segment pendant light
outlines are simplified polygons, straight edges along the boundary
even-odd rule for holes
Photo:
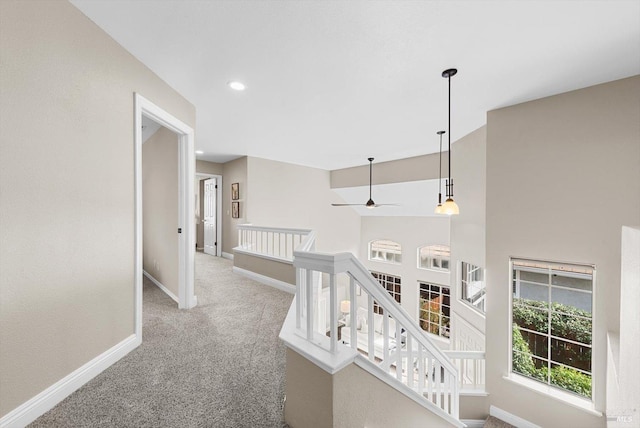
[[[441,196],[441,182],[442,178],[441,171],[442,167],[441,163],[442,151],[442,135],[447,131],[438,131],[437,134],[438,134],[440,138],[439,161],[439,184],[438,203],[435,209],[435,214],[444,214],[444,210],[442,205]]]
[[[452,69],[448,69],[442,72],[442,77],[447,78],[448,80],[448,154],[448,167],[449,177],[445,187],[446,187],[446,194],[447,198],[445,202],[442,206],[443,213],[449,215],[459,215],[459,208],[453,199],[453,180],[451,177],[451,114],[451,77],[457,73],[457,69],[453,68]]]

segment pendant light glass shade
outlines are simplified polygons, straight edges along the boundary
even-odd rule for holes
[[[436,207],[434,211],[435,214],[445,214],[443,206],[440,202]]]
[[[441,207],[442,207],[441,212],[442,214],[451,215],[458,215],[459,213],[459,207],[455,202],[450,196],[445,202]]]

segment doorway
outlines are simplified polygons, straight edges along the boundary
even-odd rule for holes
[[[197,231],[196,238],[196,247],[198,251],[202,251],[206,254],[220,257],[222,253],[222,176],[213,174],[201,173],[196,173],[197,212],[196,217],[196,227]]]
[[[177,134],[178,142],[178,222],[176,229],[178,240],[178,306],[182,309],[190,309],[197,305],[197,301],[194,291],[195,245],[194,222],[194,179],[195,171],[194,132],[192,128],[159,107],[139,94],[134,93],[134,128],[135,162],[134,166],[135,190],[134,254],[135,296],[135,328],[137,339],[140,343],[142,339],[142,287],[143,265],[143,226],[142,219],[143,211],[142,188],[142,124],[143,116],[152,120],[158,124]]]

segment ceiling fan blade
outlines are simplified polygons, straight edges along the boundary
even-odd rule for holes
[[[400,204],[394,203],[389,203],[387,204],[375,204],[375,207],[386,206],[400,206]]]
[[[330,205],[335,206],[364,206],[364,204],[339,204],[333,203]]]

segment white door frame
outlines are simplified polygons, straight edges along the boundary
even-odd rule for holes
[[[216,248],[216,256],[221,257],[222,255],[222,198],[223,180],[223,176],[214,174],[202,173],[196,172],[196,178],[204,177],[209,178],[216,178],[218,188],[216,194],[216,235],[218,244]]]
[[[135,179],[135,225],[134,230],[135,240],[135,324],[136,335],[141,341],[142,335],[142,283],[143,269],[142,248],[143,244],[142,203],[142,135],[141,128],[143,115],[155,121],[178,135],[179,143],[178,177],[179,181],[178,192],[178,222],[177,229],[180,228],[178,245],[179,257],[178,269],[179,287],[179,309],[189,309],[197,305],[194,286],[195,249],[194,220],[194,207],[195,203],[194,186],[195,166],[194,141],[194,132],[192,128],[139,94],[134,93],[135,161],[134,171]]]

